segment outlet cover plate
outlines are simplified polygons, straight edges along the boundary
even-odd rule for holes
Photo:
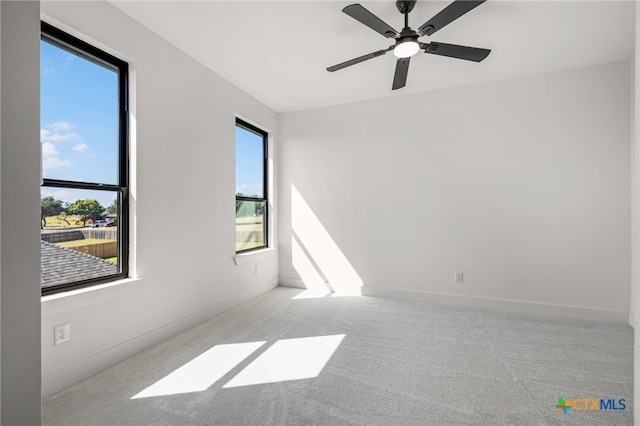
[[[70,326],[68,322],[54,326],[54,346],[59,344],[64,343],[70,340]]]

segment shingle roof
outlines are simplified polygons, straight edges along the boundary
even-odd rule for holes
[[[41,286],[45,287],[84,280],[97,278],[118,273],[118,266],[97,257],[59,246],[45,241],[41,241]]]

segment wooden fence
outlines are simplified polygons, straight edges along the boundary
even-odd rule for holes
[[[97,257],[102,258],[108,258],[117,256],[118,252],[117,241],[106,241],[102,243],[84,244],[79,243],[79,245],[68,248]]]
[[[69,241],[80,240],[85,239],[82,230],[76,229],[74,230],[64,231],[41,233],[41,240],[46,241],[52,243],[57,243]]]
[[[57,243],[69,241],[73,241],[86,239],[117,240],[118,233],[116,228],[88,228],[86,229],[77,229],[71,230],[41,233],[41,239],[51,243]]]

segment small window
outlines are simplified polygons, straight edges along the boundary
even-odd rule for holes
[[[41,199],[41,285],[43,295],[74,289],[128,276],[128,196],[127,63],[47,24],[42,22],[40,47],[41,71],[41,133],[42,176]]]
[[[236,252],[241,252],[268,247],[268,233],[267,154],[268,140],[266,132],[237,118],[235,135],[236,147]]]

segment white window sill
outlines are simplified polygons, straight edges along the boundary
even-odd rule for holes
[[[245,264],[250,262],[254,262],[260,260],[275,256],[277,255],[277,248],[268,248],[264,249],[243,253],[236,254],[233,259],[236,265]]]
[[[106,283],[91,286],[74,290],[62,292],[41,297],[41,301],[44,316],[92,305],[110,300],[124,297],[132,291],[135,283],[143,282],[141,277],[134,278],[130,277]]]

